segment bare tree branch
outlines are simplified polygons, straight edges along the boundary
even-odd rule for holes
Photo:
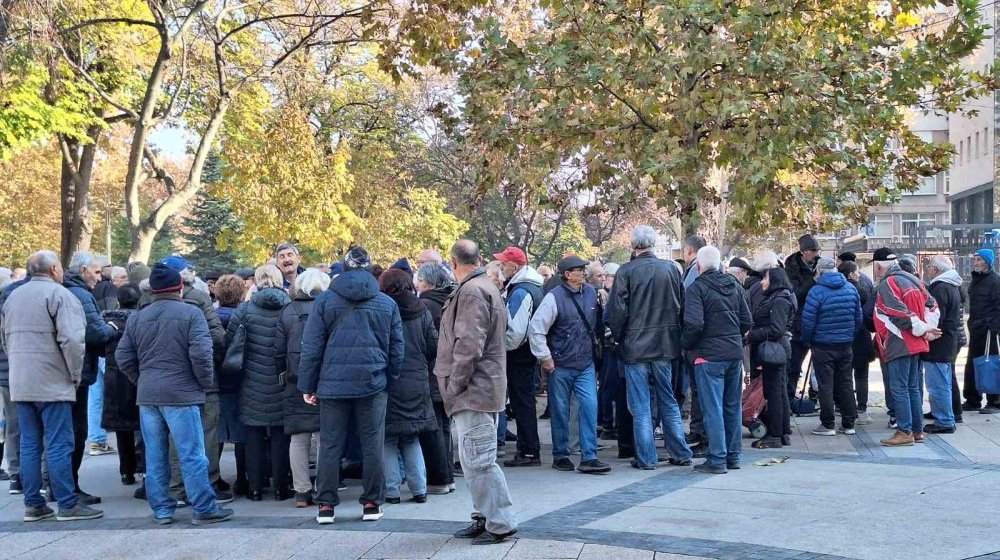
[[[132,25],[142,25],[157,28],[157,23],[153,21],[130,18],[111,17],[113,18],[97,18],[84,21],[62,30],[58,30],[58,34],[68,34],[87,27],[100,24],[113,23],[118,23]]]

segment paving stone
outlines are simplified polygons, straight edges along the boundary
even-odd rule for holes
[[[577,560],[653,560],[655,554],[653,551],[613,546],[593,544],[585,544]]]
[[[364,554],[364,558],[376,560],[385,559],[428,559],[435,555],[451,537],[446,535],[410,533],[392,533],[382,540]]]
[[[451,538],[430,560],[503,560],[517,541],[513,539],[494,545],[484,546],[473,546],[470,539],[457,539]]]
[[[545,540],[521,539],[512,547],[505,560],[531,560],[577,558],[584,547],[583,543],[579,543]]]
[[[706,557],[692,556],[679,554],[660,552],[655,552],[655,560],[712,560]]]
[[[291,557],[295,560],[355,560],[361,557],[389,535],[388,533],[372,531],[366,532],[337,530],[331,528],[330,530],[322,529],[313,529],[309,531],[318,535],[318,539],[301,548]]]

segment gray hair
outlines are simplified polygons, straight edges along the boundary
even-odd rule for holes
[[[703,236],[697,235],[692,235],[687,237],[685,241],[685,246],[690,247],[698,251],[707,246],[707,241]],[[720,260],[721,262],[721,255]]]
[[[97,255],[98,264],[103,268],[111,265],[110,258],[106,255]]]
[[[696,258],[700,266],[706,267],[706,269],[719,269],[721,265],[721,254],[718,248],[710,245],[706,245],[698,249]]]
[[[331,281],[330,276],[315,268],[310,268],[297,276],[294,285],[296,292],[302,294],[310,296],[314,296],[328,288]]]
[[[0,290],[5,288],[12,283],[12,278],[13,272],[11,269],[4,267],[0,267]]]
[[[294,243],[289,242],[285,242],[276,246],[273,254],[275,257],[282,251],[290,249],[297,255],[300,255],[299,251],[297,247]]]
[[[658,235],[654,228],[648,225],[641,225],[634,228],[631,234],[631,244],[633,249],[638,250],[642,250],[651,248],[655,246],[658,239]]]
[[[283,276],[277,267],[272,264],[268,264],[259,267],[254,271],[255,282],[259,289],[271,287],[283,288]]]
[[[816,270],[821,274],[825,274],[830,273],[837,272],[836,263],[833,259],[826,257],[821,257],[817,262],[816,266]]]
[[[934,255],[929,260],[929,265],[942,272],[946,272],[953,269],[954,265],[952,259],[945,255]]]
[[[87,251],[76,251],[71,258],[69,269],[74,272],[79,272],[83,266],[84,267],[93,268],[94,266],[99,264],[99,257],[94,253]]]
[[[127,276],[127,272],[125,268],[120,266],[114,266],[111,271],[111,278],[113,279],[117,277],[123,276]]]
[[[777,254],[772,250],[766,248],[755,253],[752,261],[752,265],[755,271],[760,272],[771,269],[776,268],[780,266],[779,260]]]
[[[31,276],[48,274],[51,268],[60,262],[58,255],[54,251],[43,250],[35,253],[30,256],[26,264],[27,270],[27,274]]]
[[[445,288],[453,283],[446,269],[441,264],[425,264],[418,269],[416,276],[420,280],[436,289],[441,288]]]
[[[440,265],[444,263],[444,260],[442,256],[437,250],[433,249],[426,249],[421,251],[420,255],[426,254],[430,262]]]

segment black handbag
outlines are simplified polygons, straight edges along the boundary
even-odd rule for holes
[[[241,377],[243,373],[245,358],[246,336],[246,331],[245,324],[241,323],[238,327],[232,342],[227,349],[225,356],[219,369],[220,376],[235,378]]]
[[[758,345],[757,352],[757,357],[759,362],[766,365],[779,365],[786,364],[788,360],[788,356],[784,345],[778,341],[765,340]]]

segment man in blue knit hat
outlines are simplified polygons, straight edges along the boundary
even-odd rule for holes
[[[965,399],[962,409],[968,411],[978,411],[983,414],[993,414],[1000,413],[1000,395],[990,394],[986,395],[986,406],[981,409],[982,393],[976,386],[973,360],[986,354],[987,339],[990,339],[990,355],[999,353],[997,339],[1000,334],[1000,279],[995,270],[995,252],[990,249],[980,249],[973,254],[972,259],[973,268],[971,282],[968,290],[969,316],[968,324],[969,336],[969,350],[966,364],[963,394]]]

